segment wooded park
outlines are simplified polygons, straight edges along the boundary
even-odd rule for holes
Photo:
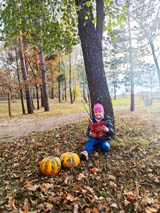
[[[0,155],[0,212],[25,213],[118,213],[151,213],[160,211],[160,65],[160,38],[159,34],[160,26],[160,0],[154,0],[42,0],[0,0]],[[86,132],[89,125],[89,118],[94,117],[97,123],[106,116],[113,125],[114,134],[110,139],[110,150],[106,152],[94,148],[88,155],[89,160],[82,160],[80,154],[85,149],[88,138]],[[102,111],[98,111],[102,116],[100,120],[96,117],[94,107],[98,102],[102,107]],[[112,131],[107,119],[105,137]]]

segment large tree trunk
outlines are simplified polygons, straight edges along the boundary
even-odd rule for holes
[[[22,36],[19,36],[17,40],[19,48],[19,52],[20,58],[21,66],[23,77],[24,82],[25,86],[25,91],[27,106],[28,114],[32,114],[33,113],[32,102],[31,98],[30,89],[28,83],[28,79],[26,67],[24,53],[23,47],[23,43]]]
[[[48,96],[48,88],[47,81],[46,70],[46,66],[43,52],[41,50],[39,54],[40,58],[40,61],[42,73],[42,84],[43,90],[42,88],[43,94],[43,103],[45,111],[49,111],[49,107]]]
[[[82,48],[85,66],[86,73],[87,77],[89,90],[90,94],[91,102],[92,109],[93,109],[93,105],[98,102],[102,104],[103,104],[106,115],[107,114],[111,117],[114,122],[114,117],[111,99],[108,88],[106,77],[104,70],[103,58],[102,51],[102,36],[103,32],[104,14],[104,4],[103,0],[97,0],[96,3],[97,20],[97,24],[96,29],[94,24],[93,23],[93,18],[92,7],[87,7],[86,4],[87,0],[76,0],[76,5],[81,7],[81,9],[77,11],[78,15],[78,28],[81,41]],[[90,13],[88,20],[84,19],[89,15],[86,14]]]

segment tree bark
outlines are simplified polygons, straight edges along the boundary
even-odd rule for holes
[[[112,119],[114,123],[114,117],[112,104],[111,99],[108,88],[106,76],[104,70],[103,58],[102,51],[102,36],[103,32],[104,14],[104,1],[102,0],[97,0],[96,3],[96,8],[97,22],[96,29],[93,22],[94,18],[93,20],[92,6],[88,7],[86,5],[87,0],[76,0],[76,5],[81,7],[81,9],[77,11],[78,17],[78,25],[79,35],[81,40],[81,44],[83,53],[84,60],[86,73],[88,82],[89,92],[90,92],[91,104],[92,109],[93,109],[93,105],[98,102],[102,104],[103,104],[106,115],[107,113]],[[89,17],[87,21],[84,17]],[[87,16],[88,12],[91,15]]]

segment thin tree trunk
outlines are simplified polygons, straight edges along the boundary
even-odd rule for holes
[[[59,102],[61,102],[61,83],[62,82],[58,81],[58,94]],[[61,55],[59,50],[59,64],[58,62],[59,66],[59,75],[61,72]]]
[[[133,65],[134,67],[133,62],[133,55],[132,40],[131,30],[130,21],[129,10],[130,4],[130,0],[128,0],[128,23],[129,39],[129,51],[130,67],[130,76],[131,92],[130,96],[131,94],[130,98],[131,97],[130,111],[134,111],[135,109],[134,94],[134,70]]]
[[[70,102],[73,103],[72,89],[72,84],[71,80],[72,82],[71,75],[71,53],[69,53],[69,88],[70,98]]]
[[[66,102],[67,100],[67,86],[66,75],[66,71],[64,71],[65,80],[64,81],[64,96]]]
[[[8,92],[8,109],[9,117],[12,117],[11,106],[11,94],[12,93]]]
[[[58,81],[58,91],[59,103],[61,103],[61,83],[62,82]]]
[[[49,107],[48,96],[48,90],[47,79],[46,70],[46,66],[43,52],[41,50],[39,54],[40,58],[40,61],[42,73],[42,79],[43,95],[44,107],[45,111],[49,111]]]
[[[36,88],[36,94],[37,106],[37,110],[40,109],[39,98],[39,91],[37,83],[35,86]]]
[[[41,98],[41,107],[44,107],[44,102],[43,93],[43,89],[41,85],[40,86]]]
[[[36,95],[37,105],[37,109],[41,108],[39,106],[39,98],[38,87],[37,83],[35,83],[35,85],[36,91]],[[32,67],[30,62],[28,58],[26,56],[26,59],[28,63],[28,65],[29,65],[31,70],[34,77],[35,82],[36,82],[36,79],[37,81],[37,76],[34,72],[34,71],[33,67]],[[37,73],[38,71],[38,67],[36,62]],[[34,103],[33,105],[33,110],[34,108]],[[35,55],[34,56],[35,58]],[[32,101],[33,103],[33,100]]]
[[[51,91],[51,99],[54,99],[54,89],[52,84]]]
[[[76,99],[76,94],[77,84],[77,80],[75,75],[75,81],[73,95],[73,103]]]
[[[23,92],[21,88],[21,84],[19,72],[18,63],[18,58],[17,49],[15,50],[16,52],[16,64],[17,68],[16,66],[17,74],[18,81],[20,93],[21,105],[23,114],[25,114],[25,109],[23,97]]]
[[[153,42],[150,38],[149,41],[151,48],[153,57],[156,67],[158,77],[159,85],[159,89],[160,87],[160,69],[159,65],[158,60],[155,54],[155,50]]]
[[[28,83],[28,79],[26,67],[24,53],[23,47],[23,43],[22,36],[19,36],[17,39],[18,44],[19,48],[19,52],[20,58],[21,66],[23,77],[24,82],[25,86],[25,91],[27,106],[28,114],[32,114],[33,112],[31,97],[30,90]]]

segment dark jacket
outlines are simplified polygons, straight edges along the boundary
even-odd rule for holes
[[[102,140],[107,140],[107,141],[111,140],[111,138],[115,133],[113,126],[111,121],[107,115],[104,115],[104,118],[100,121],[105,121],[106,123],[107,128],[108,126],[109,132],[107,132],[107,136],[106,136],[102,138],[100,138],[100,140],[104,139]],[[86,135],[90,138],[92,137],[90,136],[89,135],[90,129],[89,125],[88,128],[86,132]],[[93,117],[92,119],[93,123],[97,123],[96,119]],[[98,138],[97,140],[99,140]]]

